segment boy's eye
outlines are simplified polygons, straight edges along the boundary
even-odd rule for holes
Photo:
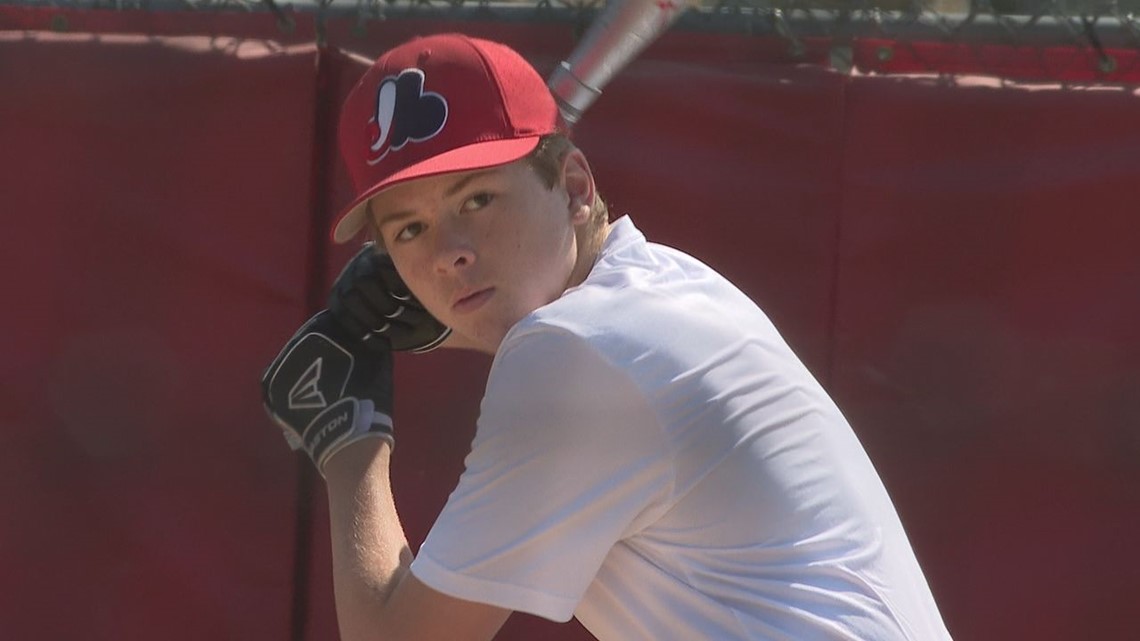
[[[492,202],[494,198],[492,194],[485,192],[481,192],[472,196],[463,203],[462,210],[465,211],[470,211],[480,209],[486,206]]]
[[[418,235],[423,230],[423,224],[416,222],[407,225],[400,229],[394,237],[394,240],[398,242],[402,242],[410,240]]]

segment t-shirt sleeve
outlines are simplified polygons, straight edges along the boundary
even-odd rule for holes
[[[557,621],[568,620],[612,547],[653,519],[671,488],[673,468],[665,455],[662,431],[646,399],[625,371],[609,362],[589,341],[560,329],[539,326],[509,335],[491,369],[474,440],[460,480],[412,564],[412,573],[430,587],[456,597],[526,612]]]

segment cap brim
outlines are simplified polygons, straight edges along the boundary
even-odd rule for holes
[[[409,166],[372,185],[342,210],[332,231],[333,242],[340,244],[349,241],[365,226],[368,201],[383,191],[410,180],[442,174],[482,169],[512,162],[523,158],[535,149],[542,135],[537,135],[505,140],[498,140],[476,143],[455,149]]]

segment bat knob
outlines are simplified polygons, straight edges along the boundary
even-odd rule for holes
[[[586,83],[575,75],[568,62],[563,61],[551,75],[548,81],[548,85],[553,94],[564,122],[569,126],[575,124],[581,116],[597,98],[601,94],[601,90]]]
[[[571,54],[549,78],[548,84],[558,103],[564,121],[569,125],[575,123],[600,94],[603,87],[628,63],[673,23],[688,6],[684,0],[610,0]]]

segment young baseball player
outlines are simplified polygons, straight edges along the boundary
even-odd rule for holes
[[[358,194],[335,227],[340,243],[364,231],[376,239],[351,261],[335,285],[329,307],[298,330],[263,376],[266,405],[294,447],[304,447],[326,479],[329,494],[336,600],[342,639],[490,639],[516,609],[560,622],[575,617],[599,639],[935,641],[950,638],[888,495],[846,420],[755,304],[715,271],[680,251],[649,243],[628,216],[609,223],[586,157],[560,134],[557,108],[540,75],[516,53],[503,45],[452,34],[417,39],[391,50],[375,62],[344,103],[339,141]],[[484,351],[494,357],[464,473],[417,554],[411,553],[395,509],[388,475],[393,450],[391,349],[427,350],[443,341]]]

